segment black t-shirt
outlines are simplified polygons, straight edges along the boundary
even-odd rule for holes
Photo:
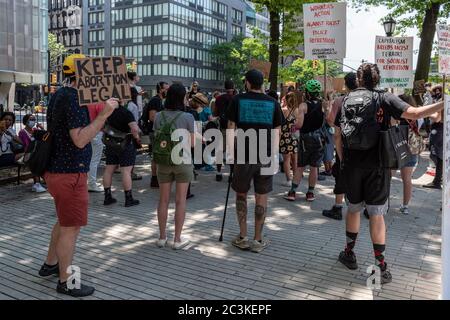
[[[91,143],[80,149],[74,144],[70,134],[70,129],[82,128],[88,126],[90,122],[89,117],[88,108],[84,106],[79,106],[78,94],[77,90],[73,88],[63,87],[56,92],[51,98],[47,112],[47,124],[50,131],[53,127],[52,138],[52,146],[48,169],[52,173],[85,173],[89,171],[89,167],[92,155]]]
[[[163,103],[163,99],[158,95],[156,95],[149,101],[145,109],[145,113],[146,111],[147,113],[146,117],[148,118],[148,113],[151,111],[156,111],[156,113],[161,112],[164,108]],[[152,123],[149,119],[149,127],[148,127],[150,132],[153,132],[153,121]]]
[[[227,116],[226,118],[227,109],[229,106],[234,96],[230,94],[226,93],[221,95],[216,98],[215,107],[213,111],[213,116],[216,117],[220,117],[220,124],[222,129],[226,129],[227,127]]]
[[[252,145],[252,149],[259,150],[259,133],[263,130],[267,130],[267,155],[270,155],[271,143],[271,129],[282,126],[282,111],[279,103],[274,99],[262,93],[249,92],[235,96],[228,107],[226,115],[228,120],[236,123],[236,127],[245,131],[252,129],[256,130],[257,134],[257,145]],[[247,138],[245,149],[247,162],[249,159],[249,141]]]
[[[125,107],[119,107],[112,113],[110,117],[108,117],[107,122],[110,125],[114,128],[120,131],[125,133],[129,133],[131,132],[131,128],[129,127],[129,123],[134,122],[135,122],[135,119],[132,113]]]
[[[377,121],[381,126],[381,130],[385,130],[388,128],[390,119],[392,117],[397,120],[400,120],[403,113],[409,106],[408,104],[393,94],[389,93],[381,93],[375,92],[374,98],[377,100],[377,105],[380,106],[377,116]],[[355,150],[349,150],[344,148],[344,165],[351,167],[362,168],[378,168],[380,159],[379,151],[379,147],[377,146],[371,149],[363,151]],[[335,125],[340,128],[340,123],[342,110],[339,110],[335,120]]]

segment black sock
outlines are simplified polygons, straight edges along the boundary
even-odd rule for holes
[[[105,186],[104,190],[105,196],[111,196],[111,187],[107,188]]]
[[[353,251],[353,249],[355,246],[358,233],[352,233],[347,231],[346,234],[346,240],[347,242],[345,250],[347,254]]]
[[[129,199],[127,198],[132,198],[132,190],[127,190],[129,191],[124,191],[125,195],[126,198]]]

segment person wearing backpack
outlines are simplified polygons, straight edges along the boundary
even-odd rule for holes
[[[318,176],[318,169],[322,161],[325,148],[325,136],[323,131],[323,127],[325,122],[325,114],[323,110],[323,102],[320,96],[322,90],[322,86],[320,82],[316,80],[310,80],[305,83],[306,98],[306,102],[300,104],[300,111],[297,125],[300,130],[298,162],[297,168],[294,172],[294,177],[290,191],[284,198],[289,201],[296,201],[296,190],[300,183],[306,166],[310,166],[309,181],[309,187],[306,196],[306,200],[310,202],[315,201],[314,191]]]
[[[173,164],[172,152],[177,143],[176,141],[172,141],[171,135],[177,129],[183,129],[188,131],[190,135],[190,145],[192,146],[194,141],[195,125],[195,121],[192,114],[185,112],[185,103],[186,89],[180,84],[173,84],[168,88],[165,104],[165,109],[157,113],[154,122],[154,130],[155,134],[153,152],[153,159],[157,165],[157,175],[159,183],[160,197],[158,207],[158,219],[160,234],[156,244],[161,248],[166,246],[168,239],[166,228],[168,215],[168,209],[170,200],[171,186],[175,181],[176,187],[175,232],[172,247],[175,251],[185,247],[189,244],[189,240],[181,237],[186,211],[186,203],[189,185],[193,178],[193,167],[192,163],[186,164]]]
[[[153,145],[154,135],[153,125],[155,117],[157,113],[163,110],[164,106],[164,100],[166,97],[167,91],[169,87],[168,83],[164,82],[159,82],[156,87],[157,94],[147,103],[143,110],[142,116],[140,120],[140,126],[142,131],[144,135],[149,135],[150,144],[149,147],[149,153],[151,160],[151,177],[150,188],[154,189],[158,189],[159,185],[157,177],[157,164],[153,161],[152,156],[152,149]]]
[[[227,110],[233,98],[236,94],[235,85],[232,80],[226,80],[224,85],[225,87],[225,93],[221,95],[216,98],[215,106],[212,111],[214,117],[219,117],[219,121],[220,129],[222,133],[223,141],[223,145],[226,146],[226,132],[228,121],[226,116]],[[217,163],[217,167],[216,180],[219,182],[223,180],[222,169],[222,165]]]
[[[381,284],[392,282],[392,277],[385,262],[386,232],[384,216],[387,212],[387,204],[390,191],[391,168],[383,168],[381,164],[380,141],[381,130],[387,130],[391,117],[398,120],[402,119],[416,120],[430,115],[443,109],[444,102],[417,108],[410,105],[391,93],[381,92],[376,89],[380,81],[380,74],[377,64],[363,63],[357,71],[358,89],[350,92],[344,100],[342,108],[338,113],[335,120],[336,130],[335,138],[337,154],[342,161],[343,173],[346,184],[346,194],[348,202],[348,207],[346,219],[346,249],[339,254],[339,261],[351,270],[359,269],[354,251],[355,244],[360,227],[360,215],[365,205],[370,218],[370,231],[375,259],[375,265],[381,270]]]

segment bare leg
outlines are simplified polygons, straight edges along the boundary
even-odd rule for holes
[[[157,166],[156,162],[152,161],[151,164],[151,168],[152,176],[157,176]]]
[[[385,225],[384,216],[380,215],[371,215],[370,218],[370,231],[372,242],[375,244],[385,244],[385,238],[386,230]]]
[[[283,154],[283,163],[284,171],[286,178],[287,181],[290,181],[291,179],[291,173],[290,175],[291,167],[291,154]]]
[[[52,266],[58,263],[58,259],[56,249],[60,233],[60,226],[58,222],[54,225],[51,235],[51,238],[48,250],[48,253],[47,258],[45,263],[48,265]]]
[[[256,200],[255,213],[255,240],[260,241],[262,240],[263,234],[263,229],[265,221],[267,210],[267,206],[268,194],[264,195],[256,194],[255,196]]]
[[[247,236],[247,193],[237,193],[236,196],[236,211],[239,225],[240,229],[240,236],[244,238],[245,237]]]
[[[348,212],[346,218],[346,231],[348,232],[355,233],[359,233],[360,225],[360,212]]]
[[[56,250],[59,262],[60,278],[60,282],[65,282],[68,278],[71,275],[67,273],[67,269],[72,263],[77,238],[80,231],[80,227],[60,227],[60,232],[58,240],[56,247]]]
[[[336,195],[335,196],[335,204],[338,205],[343,205],[344,201],[344,199],[345,195],[343,194],[338,194]]]
[[[318,179],[318,168],[316,167],[310,167],[309,180],[309,187],[315,187]]]
[[[176,183],[176,200],[175,223],[175,235],[174,239],[176,243],[181,241],[181,235],[185,219],[186,209],[186,201],[187,191],[190,183]]]
[[[297,185],[299,185],[301,181],[303,174],[305,168],[303,167],[297,167],[295,171],[294,176],[293,183]]]
[[[166,229],[168,214],[169,200],[170,202],[171,183],[164,183],[160,184],[160,196],[157,215],[158,215],[158,221],[160,233],[159,239],[161,240],[165,240],[167,238]]]
[[[117,166],[115,165],[107,165],[104,172],[103,177],[103,184],[104,188],[111,188],[112,182],[112,178],[115,170]]]
[[[128,166],[130,167],[122,167],[120,168],[122,175],[122,182],[124,191],[128,191],[132,189],[132,180],[131,175],[133,168],[133,166]]]
[[[401,169],[401,175],[403,183],[403,205],[407,206],[409,203],[411,199],[412,195],[412,187],[413,189],[412,180],[412,176],[414,168],[412,167],[406,167]]]

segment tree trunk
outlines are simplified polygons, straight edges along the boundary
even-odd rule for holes
[[[269,54],[270,58],[269,59],[271,63],[271,67],[269,79],[270,85],[270,90],[277,90],[278,73],[279,63],[279,52],[280,30],[280,14],[274,11],[270,11],[270,39]]]
[[[422,80],[427,81],[429,76],[431,57],[434,37],[436,30],[436,25],[441,5],[440,3],[433,3],[429,9],[427,9],[424,21],[422,26],[421,39],[419,51],[418,61],[415,76],[415,81]]]

